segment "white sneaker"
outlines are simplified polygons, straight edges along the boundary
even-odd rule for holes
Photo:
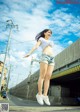
[[[48,96],[44,96],[43,94],[43,99],[46,104],[49,105],[50,105],[50,102]]]
[[[43,99],[43,95],[41,95],[37,94],[36,96],[37,102],[41,105],[43,105],[44,104]]]

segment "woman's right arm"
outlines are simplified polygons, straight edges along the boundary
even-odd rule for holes
[[[41,41],[38,41],[36,44],[25,57],[29,57],[41,44]]]

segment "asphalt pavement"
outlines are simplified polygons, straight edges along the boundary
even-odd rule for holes
[[[40,106],[36,101],[32,101],[24,99],[23,99],[13,96],[9,94],[8,95],[7,99],[4,99],[0,98],[0,103],[8,103],[9,105],[9,112],[80,112],[80,106],[46,106],[48,105]],[[7,112],[6,110],[5,112]]]

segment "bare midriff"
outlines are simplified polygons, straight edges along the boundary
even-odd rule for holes
[[[48,46],[44,48],[43,53],[51,56],[54,56],[53,51],[51,46]]]

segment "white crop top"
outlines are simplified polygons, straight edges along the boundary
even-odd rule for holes
[[[44,39],[45,38],[41,37],[38,39],[42,42],[41,43],[40,47],[44,50],[45,47],[49,46],[53,47],[53,41]]]

